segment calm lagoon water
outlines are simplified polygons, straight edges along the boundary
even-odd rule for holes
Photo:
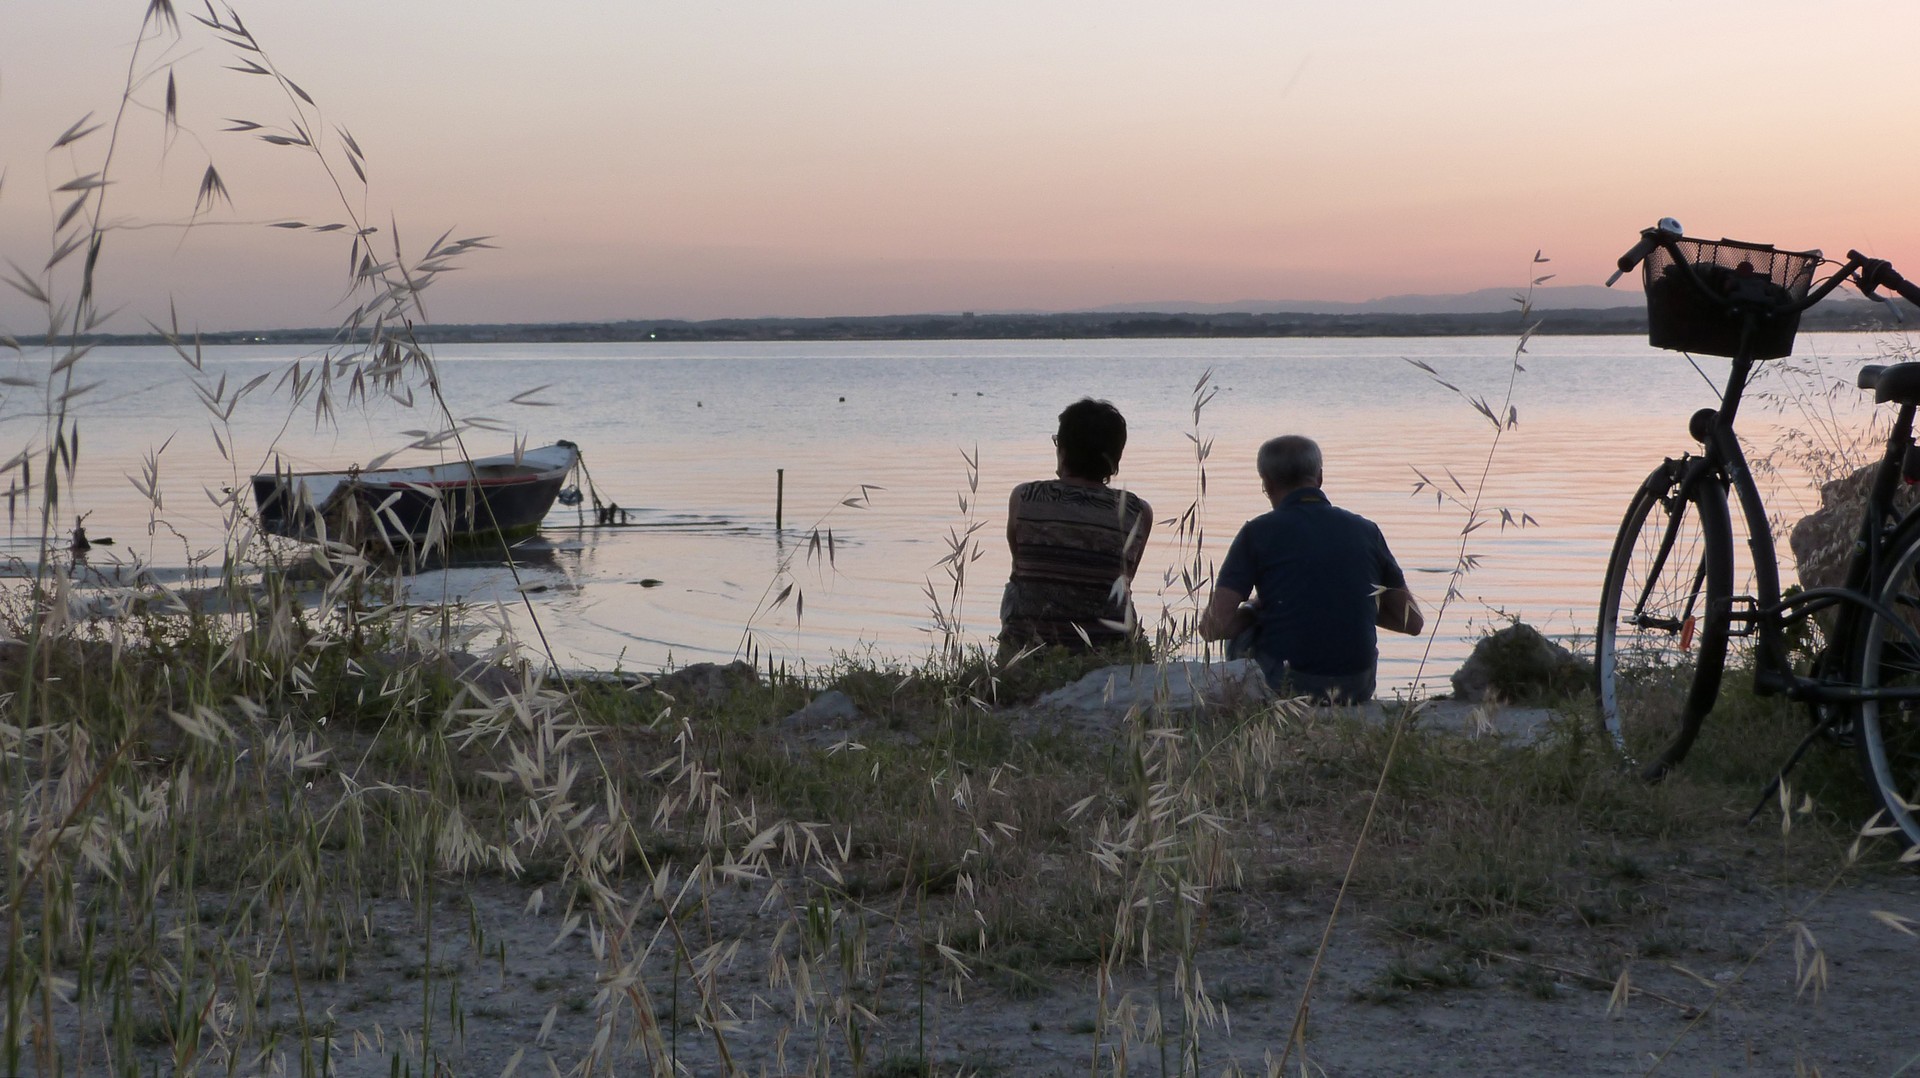
[[[1110,398],[1129,418],[1131,437],[1119,478],[1168,522],[1197,504],[1199,565],[1210,566],[1242,521],[1266,509],[1251,462],[1259,442],[1279,432],[1305,432],[1324,446],[1331,499],[1380,523],[1432,621],[1463,548],[1464,501],[1479,487],[1486,525],[1464,538],[1472,563],[1432,642],[1383,637],[1382,687],[1445,680],[1483,629],[1516,616],[1570,641],[1589,632],[1607,550],[1626,498],[1658,458],[1686,450],[1685,418],[1715,401],[1726,362],[1655,351],[1635,337],[1537,337],[1515,375],[1510,338],[538,345],[468,345],[437,348],[446,399],[455,416],[486,418],[538,445],[563,437],[579,443],[597,491],[634,512],[627,529],[582,528],[574,510],[556,509],[520,574],[545,633],[565,666],[645,668],[731,658],[750,641],[761,653],[816,665],[850,652],[913,660],[931,645],[929,583],[945,603],[953,590],[940,564],[954,536],[977,524],[978,560],[969,564],[958,612],[968,634],[990,637],[1007,568],[1004,500],[1014,483],[1051,474],[1054,415],[1083,394]],[[218,431],[236,462],[223,461],[188,367],[164,348],[107,348],[85,357],[79,381],[101,383],[78,407],[83,453],[71,510],[86,513],[89,535],[114,538],[92,561],[135,561],[173,574],[222,542],[222,519],[207,494],[280,460],[297,467],[346,467],[407,443],[406,431],[438,427],[434,414],[390,401],[341,410],[336,430],[262,384]],[[1887,343],[1859,335],[1804,334],[1794,363],[1812,373],[1790,378],[1777,366],[1759,388],[1785,394],[1784,412],[1751,395],[1741,422],[1756,455],[1793,429],[1860,431],[1872,414],[1851,388],[1818,398]],[[1135,591],[1147,622],[1190,603],[1179,577],[1197,550],[1157,525]],[[499,603],[518,624],[527,620],[513,576],[497,566],[425,573],[413,582],[416,598]],[[235,386],[318,352],[315,348],[210,348],[200,380]],[[23,447],[40,431],[31,391],[17,390],[0,410],[0,427]],[[1773,509],[1792,520],[1816,501],[1801,470],[1790,465],[1774,480]],[[1494,428],[1468,398],[1501,407],[1512,375],[1516,423],[1493,450]],[[155,453],[163,502],[156,519],[132,482]],[[470,430],[466,443],[477,455],[509,449],[512,434]],[[776,470],[784,470],[784,531],[775,530]],[[27,356],[9,374],[37,379],[46,359]],[[789,581],[802,602],[767,603]],[[1538,524],[1502,527],[1500,508]],[[1211,371],[1203,406],[1195,415],[1195,385]],[[535,386],[544,408],[512,403]],[[806,541],[816,528],[824,541],[817,557]]]

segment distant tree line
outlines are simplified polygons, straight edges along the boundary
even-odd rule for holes
[[[420,325],[414,328],[419,340],[430,343],[793,341],[874,340],[1329,337],[1514,335],[1524,327],[1518,310],[1478,314],[1132,313],[985,314],[687,320],[632,320],[590,323]],[[1645,334],[1647,328],[1644,308],[1534,310],[1537,333],[1561,335]],[[1803,315],[1802,330],[1889,330],[1899,327],[1894,304],[1830,303]],[[326,344],[340,339],[334,330],[302,329],[209,333],[199,335],[202,343]],[[115,335],[95,338],[101,343],[162,344],[155,335]]]

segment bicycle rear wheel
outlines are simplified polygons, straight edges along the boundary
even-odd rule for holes
[[[1854,735],[1862,768],[1887,815],[1887,822],[1900,828],[1907,847],[1920,845],[1920,749],[1920,701],[1863,701],[1857,707]],[[1898,625],[1877,610],[1869,615],[1857,649],[1856,681],[1866,689],[1920,686],[1920,549],[1920,530],[1910,530],[1889,555],[1887,572],[1875,593],[1882,606],[1900,619]]]
[[[1616,537],[1604,582],[1595,641],[1596,685],[1604,728],[1622,754],[1649,780],[1657,780],[1686,756],[1717,696],[1727,650],[1732,582],[1731,528],[1724,489],[1709,476],[1685,490],[1680,484],[1691,458],[1667,462],[1648,476],[1632,499]]]

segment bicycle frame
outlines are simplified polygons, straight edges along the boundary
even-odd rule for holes
[[[1857,618],[1876,611],[1896,625],[1905,622],[1873,598],[1869,586],[1880,578],[1882,556],[1890,538],[1906,527],[1920,527],[1920,508],[1897,521],[1892,499],[1908,451],[1913,445],[1914,405],[1901,405],[1876,472],[1844,585],[1810,590],[1782,600],[1776,548],[1762,498],[1733,426],[1738,408],[1756,361],[1745,346],[1734,360],[1718,409],[1704,409],[1692,418],[1688,427],[1703,447],[1702,455],[1686,457],[1678,488],[1683,495],[1699,483],[1714,482],[1736,494],[1746,529],[1757,595],[1731,597],[1730,634],[1756,637],[1755,688],[1759,693],[1815,703],[1845,703],[1863,700],[1920,700],[1920,686],[1870,689],[1797,674],[1792,668],[1785,646],[1785,626],[1831,608],[1842,608],[1841,619]],[[1818,300],[1850,271],[1843,270],[1811,299]],[[1835,638],[1844,640],[1851,622],[1838,624]],[[1747,339],[1759,313],[1747,312]]]
[[[1813,275],[1826,262],[1817,251],[1782,251],[1769,245],[1685,237],[1665,220],[1619,260],[1615,279],[1644,261],[1651,344],[1733,360],[1717,407],[1698,410],[1687,427],[1699,450],[1668,458],[1644,480],[1626,509],[1608,561],[1596,638],[1596,686],[1601,721],[1628,765],[1655,782],[1686,758],[1716,702],[1732,637],[1752,639],[1753,690],[1809,704],[1812,726],[1779,769],[1748,820],[1759,813],[1804,753],[1823,736],[1852,743],[1889,824],[1912,846],[1907,860],[1920,852],[1920,611],[1920,508],[1902,515],[1893,500],[1901,479],[1920,479],[1920,450],[1913,437],[1920,404],[1920,362],[1862,367],[1854,383],[1897,409],[1883,451],[1867,481],[1861,514],[1841,584],[1783,596],[1774,538],[1761,492],[1733,428],[1757,361],[1790,355],[1800,314],[1848,281],[1871,300],[1882,286],[1920,307],[1920,287],[1883,261],[1849,250],[1847,263],[1822,281]],[[1788,651],[1788,631],[1821,613],[1826,643],[1803,674]],[[1738,498],[1751,563],[1744,586],[1754,594],[1737,594],[1730,496]],[[1650,676],[1637,696],[1622,695],[1622,647]],[[1685,690],[1676,702],[1667,691],[1676,684]]]

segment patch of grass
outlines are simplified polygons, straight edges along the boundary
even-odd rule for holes
[[[1214,987],[1216,998],[1230,1006],[1273,999],[1275,994],[1271,983],[1263,979],[1228,980]]]
[[[989,975],[989,982],[995,985],[1010,998],[1025,1000],[1042,998],[1052,993],[1052,966],[1040,949],[1029,943],[1021,942],[992,950],[990,959],[983,956],[979,961]],[[1081,955],[1080,961],[1089,961],[1098,956]]]
[[[1474,987],[1479,981],[1482,970],[1464,955],[1456,951],[1423,952],[1403,951],[1390,960],[1380,975],[1380,980],[1388,989],[1406,992],[1447,990]]]
[[[1057,880],[1037,892],[1011,893],[984,903],[989,954],[1017,952],[1029,954],[1034,962],[1051,966],[1074,965],[1097,961],[1102,953],[1101,932],[1112,901],[1088,881]]]
[[[384,981],[376,980],[356,993],[353,999],[347,1005],[347,1010],[356,1011],[369,1006],[391,1002],[394,997],[391,986]]]
[[[1638,953],[1649,959],[1671,959],[1681,957],[1689,952],[1693,945],[1687,934],[1670,926],[1658,926],[1645,933],[1638,943]]]
[[[427,979],[429,971],[433,980],[450,980],[465,972],[465,964],[455,961],[435,963],[430,967],[425,964],[407,967],[400,972],[405,980],[411,981]]]
[[[935,1073],[933,1066],[930,1062],[917,1056],[903,1055],[893,1055],[885,1058],[868,1069],[867,1073],[876,1078],[931,1078]]]
[[[138,1018],[132,1024],[130,1035],[133,1044],[146,1048],[157,1048],[172,1044],[173,1034],[170,1024],[163,1018],[149,1015]]]
[[[1541,967],[1528,964],[1516,964],[1505,980],[1507,986],[1532,998],[1545,1001],[1557,998],[1561,991],[1560,981],[1557,975]]]

